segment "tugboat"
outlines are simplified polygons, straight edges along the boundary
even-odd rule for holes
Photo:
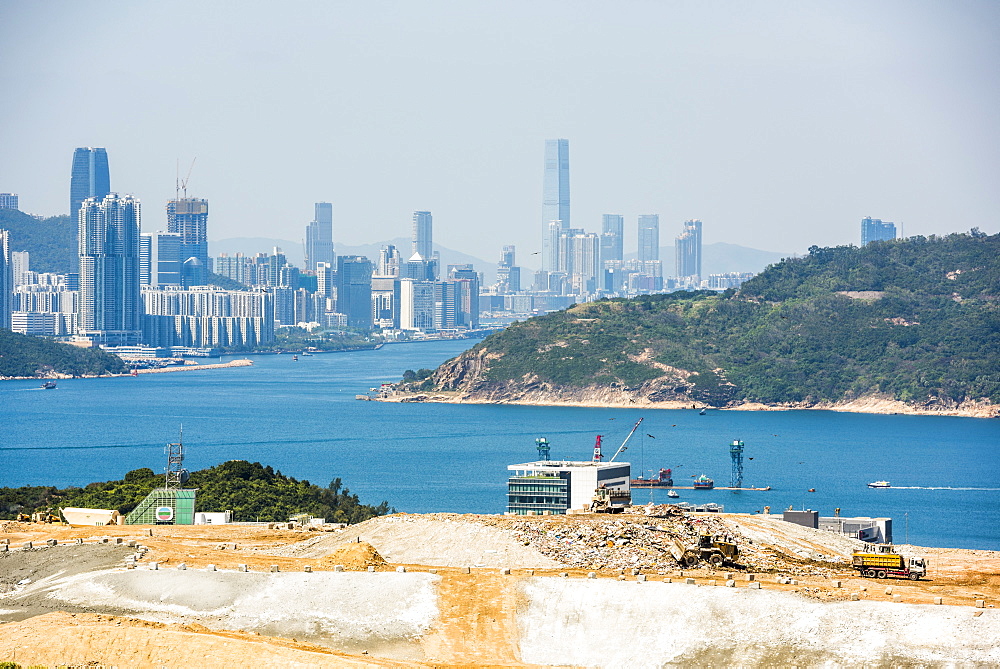
[[[891,488],[889,481],[877,481],[869,483],[868,486],[870,488]]]
[[[630,487],[647,487],[651,488],[664,487],[671,487],[674,485],[671,474],[672,470],[660,468],[657,478],[648,479],[640,477],[635,479],[630,480]]]
[[[40,388],[44,389],[56,389],[57,385],[56,381],[52,380],[44,381]]]
[[[710,489],[714,488],[714,481],[703,474],[694,479],[693,484],[693,489]]]

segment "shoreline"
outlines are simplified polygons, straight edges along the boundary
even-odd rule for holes
[[[884,415],[945,416],[988,419],[1000,417],[1000,406],[978,404],[969,408],[956,407],[933,409],[910,406],[897,400],[866,398],[840,403],[825,402],[808,405],[770,405],[754,402],[747,402],[727,407],[714,407],[697,402],[677,401],[652,402],[635,400],[630,402],[546,398],[532,399],[514,399],[496,400],[463,396],[453,391],[399,393],[388,397],[372,397],[372,401],[406,403],[486,404],[507,405],[594,408],[617,408],[673,410],[742,411],[776,411],[815,410]]]
[[[180,365],[160,368],[134,370],[137,374],[163,373],[211,369],[216,369],[253,366],[253,361],[249,359],[237,359],[224,363]],[[131,371],[123,374],[75,375],[60,373],[55,373],[44,376],[0,377],[0,381],[33,380],[93,379],[100,378],[121,378],[134,376]]]

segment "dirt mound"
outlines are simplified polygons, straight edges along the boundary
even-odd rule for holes
[[[26,531],[28,528],[22,523],[13,520],[7,521],[0,522],[0,533],[20,533]]]
[[[345,544],[337,548],[328,555],[322,558],[322,566],[327,567],[341,565],[348,570],[364,570],[371,566],[378,568],[388,565],[386,561],[370,543],[362,541]]]

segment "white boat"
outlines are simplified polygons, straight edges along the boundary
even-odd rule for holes
[[[670,490],[667,492],[667,496],[671,498],[678,498],[679,494],[675,491],[674,490]]]
[[[868,488],[887,488],[891,487],[889,481],[876,481],[868,484]]]

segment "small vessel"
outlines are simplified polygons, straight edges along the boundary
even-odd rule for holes
[[[674,490],[672,489],[667,492],[667,497],[672,498],[678,498],[679,494]]]
[[[665,469],[661,468],[656,478],[652,478],[648,479],[640,477],[635,479],[631,479],[630,484],[631,487],[648,487],[652,488],[659,487],[672,487],[673,483],[671,469]]]
[[[706,415],[706,409],[702,408],[699,413],[699,415]]]
[[[816,492],[816,490],[815,488],[811,488],[806,492]]]
[[[298,355],[293,355],[293,361],[297,361],[298,359]]]
[[[703,474],[694,479],[693,484],[693,489],[710,489],[714,488],[714,481],[710,478]]]
[[[889,481],[880,481],[870,482],[868,485],[869,488],[887,488],[891,487]]]
[[[52,380],[44,381],[40,388],[47,389],[56,389],[57,385],[56,381]]]

